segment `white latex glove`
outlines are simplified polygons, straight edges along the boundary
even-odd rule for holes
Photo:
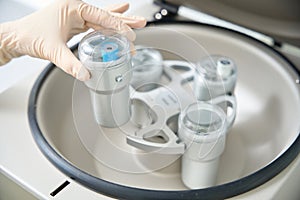
[[[84,81],[90,78],[90,73],[72,53],[66,44],[68,40],[78,33],[83,32],[91,28],[98,30],[104,28],[113,29],[122,34],[126,35],[129,40],[133,41],[135,38],[135,34],[131,28],[141,28],[145,26],[146,22],[145,18],[134,16],[126,16],[122,14],[129,8],[129,3],[115,5],[105,9],[96,8],[79,0],[56,0],[54,3],[34,13],[12,22],[8,22],[0,25],[0,65],[7,63],[13,58],[23,55],[28,55],[49,60],[66,72],[78,79]]]

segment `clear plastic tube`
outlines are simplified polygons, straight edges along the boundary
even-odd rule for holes
[[[197,65],[196,72],[194,78],[194,93],[198,100],[203,101],[207,101],[219,96],[227,94],[233,94],[235,87],[237,79],[237,68],[233,60],[227,57],[218,55],[212,55],[202,59]]]
[[[85,82],[86,86],[90,89],[91,100],[93,108],[95,119],[98,124],[108,127],[116,127],[126,123],[130,118],[129,84],[132,76],[130,57],[129,42],[125,37],[110,30],[105,30],[100,32],[98,31],[93,32],[84,37],[80,43],[78,50],[80,59],[83,64],[91,73],[91,79]]]
[[[183,182],[188,188],[195,189],[210,187],[215,185],[218,172],[220,157],[225,148],[226,134],[234,120],[236,110],[234,109],[232,114],[228,117],[219,105],[202,102],[199,101],[190,105],[180,113],[178,121],[178,136],[185,145],[185,151],[182,157],[181,177]],[[234,97],[229,97],[224,99],[217,103],[228,101],[232,104],[235,104]]]
[[[148,91],[155,88],[157,84],[160,80],[163,70],[163,59],[159,51],[149,47],[141,46],[136,46],[136,54],[132,56],[133,78],[132,76],[131,84],[136,90],[141,91]]]

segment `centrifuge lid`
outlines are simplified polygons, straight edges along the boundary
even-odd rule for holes
[[[246,0],[241,0],[237,1],[233,0],[224,0],[220,1],[216,0],[164,0],[167,2],[178,5],[182,5],[199,10],[210,15],[223,19],[270,36],[276,40],[276,41],[289,43],[300,47],[300,1],[296,0],[288,0],[284,1],[278,0],[266,0],[262,1],[258,0],[254,0],[250,1]]]

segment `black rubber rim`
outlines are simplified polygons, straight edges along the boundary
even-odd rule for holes
[[[153,190],[130,187],[110,182],[93,176],[81,170],[74,166],[53,149],[43,135],[37,121],[36,110],[37,102],[40,90],[44,82],[55,67],[53,64],[49,64],[43,72],[39,76],[33,87],[29,98],[28,115],[30,127],[34,138],[39,148],[49,161],[65,174],[72,179],[86,187],[104,195],[120,199],[172,199],[222,199],[232,197],[249,191],[263,184],[273,178],[288,166],[298,155],[300,151],[300,132],[296,139],[290,147],[286,151],[270,164],[252,174],[235,181],[220,185],[203,189],[191,190],[168,191],[164,190]],[[229,30],[211,25],[202,24],[195,22],[161,21],[163,22],[153,22],[148,24],[174,24],[183,25],[185,24],[207,26],[219,29]],[[288,62],[298,76],[300,74],[296,67],[285,57],[281,53],[259,41],[257,41],[273,51],[283,59]],[[237,32],[236,33],[255,40],[255,39]],[[74,52],[78,45],[76,45],[72,49]]]

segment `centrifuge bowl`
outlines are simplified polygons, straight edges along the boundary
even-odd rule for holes
[[[33,88],[31,93],[28,114],[32,132],[37,144],[46,157],[59,169],[73,179],[87,187],[105,195],[117,198],[128,199],[215,199],[232,197],[244,193],[265,183],[279,173],[296,158],[300,150],[300,139],[299,135],[300,119],[300,95],[299,84],[295,83],[299,76],[298,71],[283,57],[272,49],[259,42],[238,33],[216,27],[192,23],[169,23],[160,24],[136,31],[137,37],[136,44],[154,47],[162,50],[164,59],[180,59],[194,62],[209,54],[215,54],[224,55],[233,59],[238,67],[238,80],[235,93],[238,105],[236,120],[228,136],[225,151],[222,156],[216,186],[197,190],[190,190],[184,187],[180,178],[180,160],[178,156],[171,156],[174,162],[164,163],[170,157],[151,154],[151,161],[144,160],[136,155],[143,155],[142,151],[126,144],[126,134],[117,134],[121,130],[127,130],[125,124],[124,129],[102,129],[94,122],[91,107],[88,90],[83,83],[75,80],[51,64],[41,73]],[[85,139],[89,141],[92,146],[87,147]],[[72,50],[76,53],[76,47]]]

